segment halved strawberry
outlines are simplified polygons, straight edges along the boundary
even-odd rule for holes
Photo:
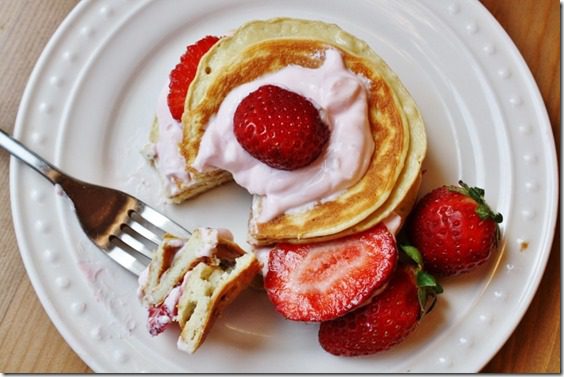
[[[369,298],[388,281],[396,265],[398,254],[395,238],[384,225],[378,225],[362,233],[323,243],[299,245],[279,244],[270,253],[268,271],[264,280],[264,285],[268,295],[277,310],[288,319],[302,321],[325,321],[339,317],[355,308]]]
[[[168,105],[173,118],[180,122],[183,114],[185,101],[188,89],[195,76],[198,65],[202,57],[220,38],[213,36],[206,36],[194,44],[188,46],[185,52],[181,57],[180,61],[170,73],[169,93],[167,99]]]

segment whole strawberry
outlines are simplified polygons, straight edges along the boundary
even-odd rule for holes
[[[443,293],[443,289],[433,276],[423,269],[423,260],[419,251],[413,245],[403,244],[400,247],[400,258],[401,262],[393,274],[384,290],[375,296],[365,305],[339,318],[321,323],[319,330],[319,341],[321,345],[327,352],[340,356],[357,356],[371,354],[386,350],[404,340],[417,326],[424,315],[433,309],[439,294]]]
[[[328,128],[322,121],[318,111],[310,101],[298,94],[273,85],[264,85],[244,98],[238,106],[234,115],[234,133],[241,146],[252,156],[273,168],[285,170],[294,170],[308,165],[320,155],[329,138],[330,133]]]
[[[321,323],[319,330],[319,343],[329,353],[340,356],[357,356],[371,354],[386,350],[405,339],[416,327],[425,312],[426,303],[421,301],[427,299],[426,282],[423,287],[418,286],[419,280],[425,280],[430,275],[419,276],[416,269],[407,265],[400,265],[393,275],[385,290],[373,298],[370,303],[334,320]],[[432,279],[433,286],[431,290],[438,294],[443,290]]]
[[[220,39],[214,36],[206,36],[195,43],[191,45],[187,46],[185,53],[181,57],[180,61],[170,73],[169,93],[167,97],[167,102],[172,115],[177,121],[181,121],[182,116],[184,109],[185,100],[188,89],[196,74],[199,63],[204,54]]]
[[[470,187],[460,180],[459,186],[442,186],[432,191],[423,197],[416,206],[408,221],[407,230],[410,242],[419,249],[423,257],[426,269],[436,274],[445,276],[456,275],[470,271],[487,261],[491,254],[497,247],[500,236],[499,224],[502,220],[502,215],[491,210],[484,200],[484,190],[474,187]]]

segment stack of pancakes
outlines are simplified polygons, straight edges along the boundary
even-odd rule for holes
[[[254,196],[249,224],[249,242],[257,246],[286,242],[301,243],[324,241],[363,231],[393,216],[405,218],[416,198],[421,179],[421,165],[426,152],[426,136],[423,121],[414,101],[397,76],[387,65],[366,43],[347,33],[335,25],[322,22],[284,18],[262,21],[254,21],[242,26],[230,36],[222,38],[201,60],[196,76],[188,91],[183,118],[184,133],[181,150],[186,160],[188,171],[198,180],[206,182],[212,188],[217,182],[191,167],[197,155],[201,140],[208,124],[229,92],[240,85],[289,65],[298,65],[309,68],[317,68],[323,63],[326,49],[338,49],[348,70],[368,80],[368,116],[375,147],[369,167],[361,180],[326,201],[322,200],[302,211],[291,211],[280,215],[269,221],[260,223],[256,220],[261,211],[263,197]]]

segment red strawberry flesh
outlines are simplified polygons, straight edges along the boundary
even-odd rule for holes
[[[234,115],[234,133],[241,146],[252,156],[273,168],[285,170],[294,170],[309,165],[320,156],[329,138],[330,134],[328,127],[321,120],[318,109],[307,99],[298,94],[274,85],[264,85],[244,98],[238,106]]]
[[[169,76],[170,81],[169,86],[169,93],[167,98],[167,102],[171,113],[174,119],[180,122],[184,111],[185,101],[188,89],[196,74],[199,63],[204,54],[220,39],[214,36],[206,36],[194,44],[188,46],[184,54],[181,56],[180,61],[171,72]]]
[[[408,267],[401,266],[394,274],[385,290],[366,305],[354,311],[334,320],[321,323],[319,331],[319,342],[326,351],[332,354],[342,356],[357,356],[371,354],[385,350],[400,342],[415,329],[421,316],[421,310],[418,299],[417,289],[414,276]]]
[[[147,327],[151,335],[155,336],[166,330],[170,324],[173,320],[173,315],[163,303],[159,305],[149,307],[148,314],[148,318]]]
[[[384,225],[377,226],[360,234],[349,236],[339,240],[314,244],[299,245],[283,244],[278,245],[270,252],[269,267],[264,283],[268,295],[277,310],[288,319],[300,321],[325,321],[341,316],[355,308],[369,298],[380,288],[386,284],[395,267],[398,255],[395,240]]]

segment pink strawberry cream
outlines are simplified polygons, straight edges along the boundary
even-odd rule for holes
[[[167,97],[169,89],[168,81],[163,88],[159,96],[156,113],[156,118],[158,125],[158,140],[153,144],[147,145],[144,150],[147,159],[154,161],[155,166],[162,180],[167,196],[172,196],[178,194],[181,190],[181,185],[188,185],[192,179],[185,169],[186,164],[185,160],[180,151],[179,145],[182,140],[183,130],[182,124],[174,119],[167,103]]]
[[[340,54],[336,49],[327,49],[325,53],[325,61],[321,67],[313,69],[292,65],[244,84],[232,90],[223,101],[216,115],[211,119],[203,136],[198,154],[193,164],[194,168],[200,171],[212,168],[218,168],[231,172],[235,181],[252,194],[262,196],[261,211],[257,217],[257,222],[266,222],[287,211],[305,209],[321,201],[328,201],[337,194],[358,182],[367,170],[374,148],[368,117],[367,88],[370,84],[366,78],[360,77],[346,69]],[[251,156],[237,141],[233,131],[233,116],[240,102],[252,92],[266,84],[275,85],[299,94],[311,101],[320,110],[320,116],[332,132],[324,152],[309,166],[290,171],[272,168]]]

